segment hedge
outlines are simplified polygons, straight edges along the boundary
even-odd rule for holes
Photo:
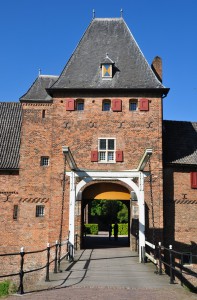
[[[118,226],[118,235],[128,235],[128,223],[119,223]],[[114,231],[113,228],[114,224],[112,224],[112,235],[114,235]]]
[[[85,229],[84,227],[85,232],[83,233],[88,234],[98,235],[98,224],[84,224]],[[118,226],[118,235],[128,235],[128,223],[119,223]],[[112,235],[114,235],[113,228],[114,224],[112,224]]]
[[[83,233],[88,234],[98,235],[98,224],[84,224],[85,230],[86,231]]]

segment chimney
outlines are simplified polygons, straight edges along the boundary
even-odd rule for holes
[[[151,65],[151,67],[156,76],[161,83],[162,81],[162,59],[158,56],[156,56],[153,61]]]

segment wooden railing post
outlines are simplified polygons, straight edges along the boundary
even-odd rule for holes
[[[49,276],[49,272],[50,258],[50,245],[48,242],[47,247],[47,256],[46,271],[46,276],[45,281],[48,282],[50,281]]]
[[[58,253],[58,242],[56,239],[55,249],[55,253],[54,268],[54,273],[57,273],[57,269],[58,259],[57,257]]]
[[[172,249],[172,245],[169,245],[169,249],[170,263],[170,284],[173,284],[174,283],[173,268],[173,262]]]
[[[24,262],[24,257],[25,253],[24,251],[24,247],[21,247],[20,254],[21,258],[20,263],[20,270],[19,274],[20,278],[20,282],[18,292],[20,294],[24,294],[23,280],[24,274],[24,268],[23,270]]]
[[[158,243],[159,249],[159,275],[162,275],[162,267],[161,254],[161,242]]]

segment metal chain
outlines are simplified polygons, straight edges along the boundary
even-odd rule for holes
[[[153,199],[153,195],[152,180],[151,165],[151,161],[149,156],[149,162],[148,160],[149,164],[150,180],[150,194],[151,206],[152,218],[152,222],[153,234],[152,236],[153,240],[153,244],[155,244],[155,225],[154,212]]]
[[[62,196],[61,211],[60,229],[59,236],[59,241],[60,245],[62,241],[62,231],[63,227],[64,211],[64,204],[65,200],[64,202],[65,192],[66,176],[66,159],[64,156],[64,170],[63,174],[62,187]]]

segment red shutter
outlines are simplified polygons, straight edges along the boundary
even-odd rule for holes
[[[116,162],[123,162],[123,151],[118,150],[117,152],[116,150]]]
[[[68,98],[70,99],[66,99],[66,110],[69,111],[74,111],[75,109],[75,100],[72,98]]]
[[[94,162],[98,162],[98,151],[94,150],[92,151],[91,152],[91,161]]]
[[[191,172],[191,188],[197,188],[197,172]]]
[[[112,110],[115,111],[122,111],[122,100],[120,99],[113,99],[112,102]]]
[[[141,98],[143,99],[140,99],[140,106],[139,107],[140,111],[148,111],[149,109],[149,100],[145,98]]]

